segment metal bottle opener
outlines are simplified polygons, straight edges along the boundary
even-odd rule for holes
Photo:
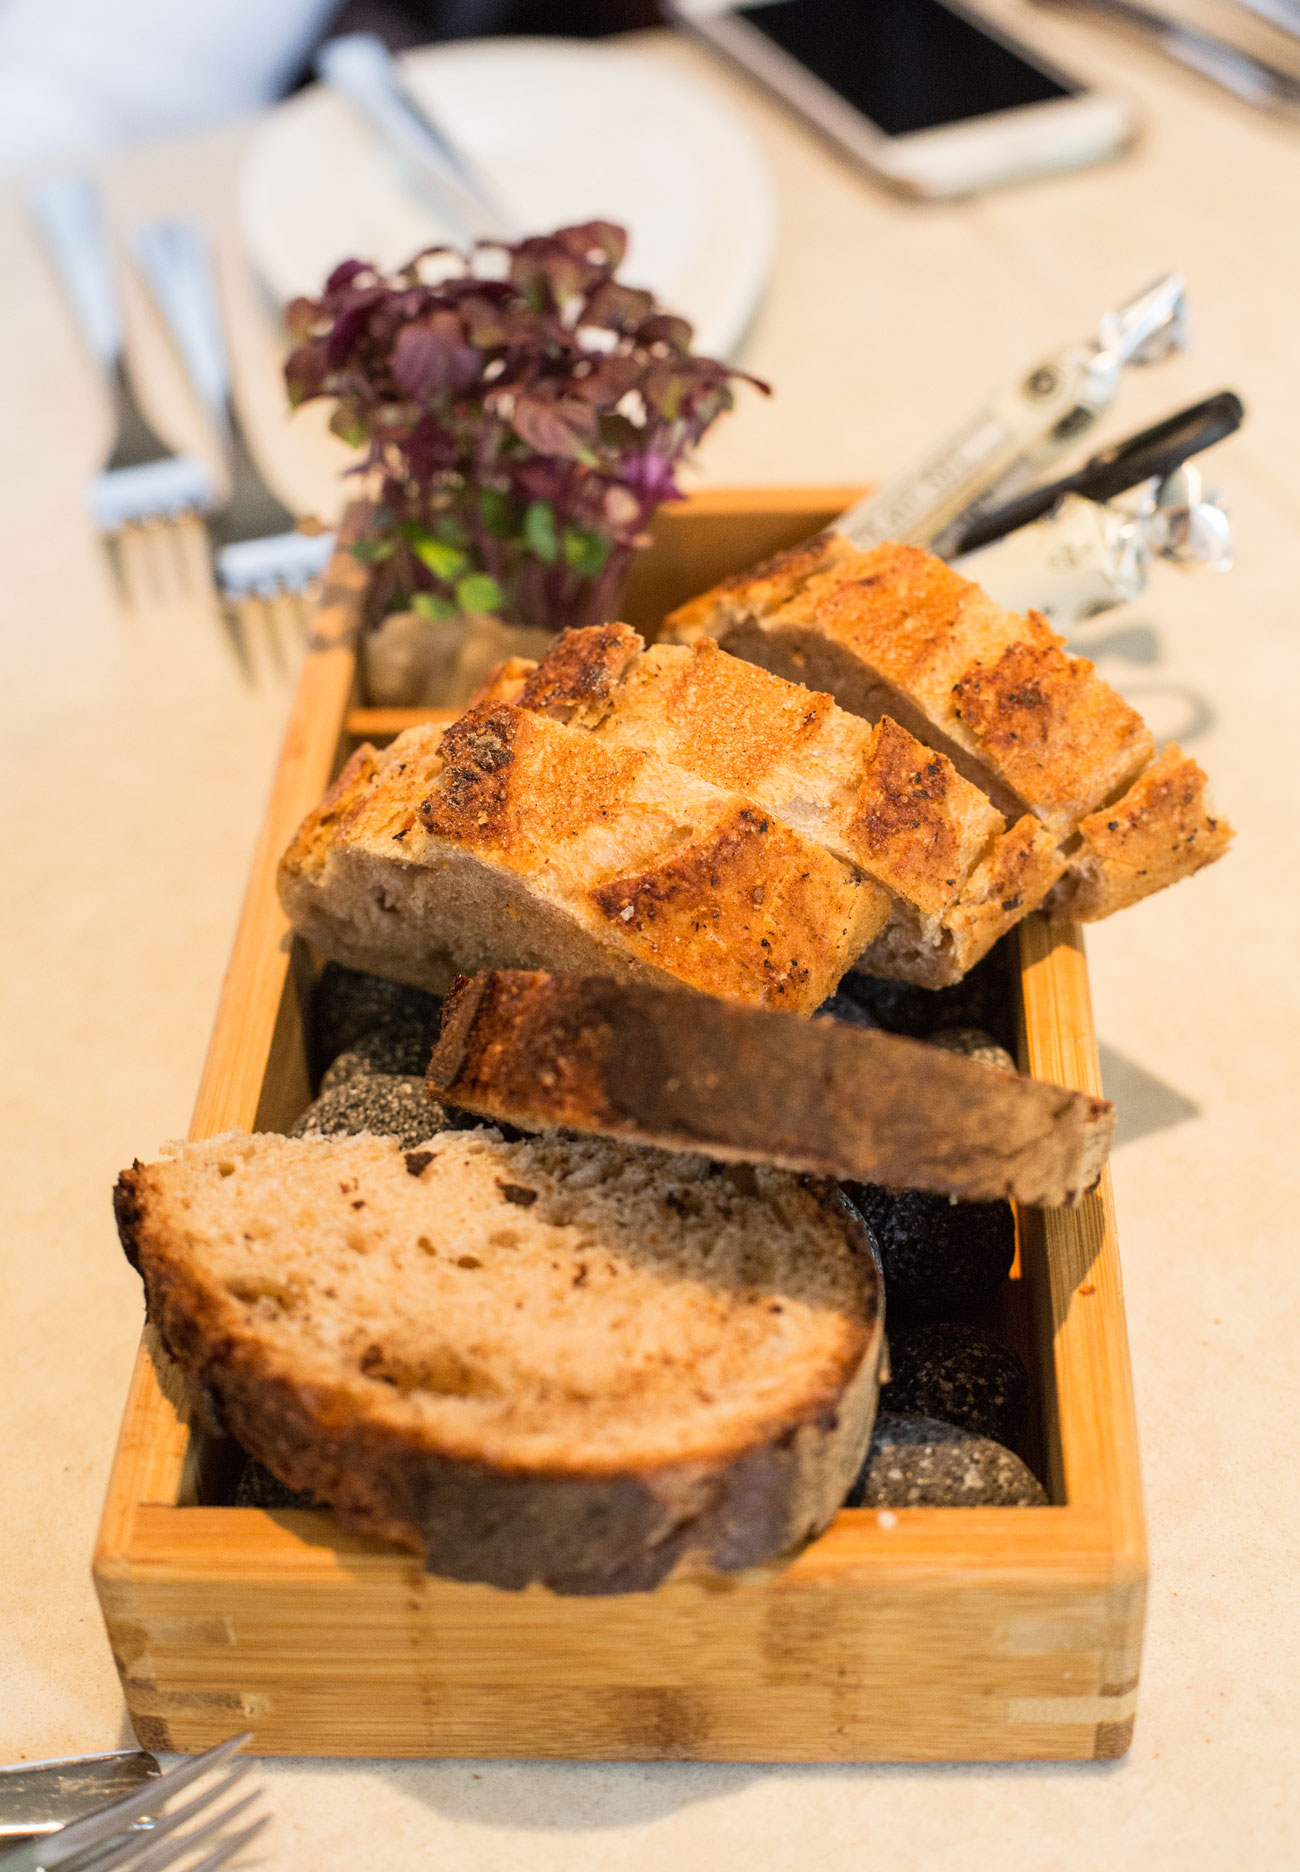
[[[945,531],[959,521],[964,532],[983,509],[1005,501],[1032,483],[1098,420],[1114,399],[1125,367],[1156,362],[1186,346],[1186,288],[1182,275],[1173,272],[1101,319],[1095,337],[1067,346],[1040,362],[1025,378],[980,409],[934,451],[841,516],[837,529],[864,550],[891,539],[942,551]]]

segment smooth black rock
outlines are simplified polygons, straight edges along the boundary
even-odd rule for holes
[[[997,1043],[1015,1052],[1015,1018],[1011,968],[1013,949],[1005,938],[957,984],[936,990],[850,971],[842,980],[836,993],[856,1003],[887,1031],[924,1039],[942,1029],[979,1028],[991,1034]]]
[[[320,1092],[324,1093],[364,1073],[404,1076],[424,1076],[439,1034],[439,1020],[424,1015],[417,1019],[387,1022],[370,1029],[334,1058],[321,1077]]]
[[[247,1456],[231,1499],[232,1506],[269,1509],[288,1508],[311,1508],[325,1506],[309,1491],[293,1490],[281,1482],[266,1467],[251,1456]]]
[[[843,1023],[869,1029],[881,1029],[882,1024],[863,1003],[847,993],[841,988],[824,1002],[816,1011],[816,1015],[833,1018]]]
[[[846,1505],[890,1509],[923,1506],[1029,1506],[1045,1504],[1047,1498],[1041,1484],[1019,1457],[998,1442],[933,1419],[889,1412],[878,1415],[866,1461],[846,1500]]]
[[[1030,1388],[1027,1369],[1016,1350],[983,1328],[950,1321],[893,1332],[889,1340],[891,1376],[887,1397],[890,1413],[935,1419],[1002,1443],[1015,1443],[1023,1433],[1028,1420]]]
[[[366,1131],[379,1136],[395,1136],[407,1149],[453,1126],[444,1109],[430,1098],[423,1078],[363,1072],[321,1094],[303,1113],[288,1133],[295,1138],[315,1134],[331,1137],[353,1135]]]
[[[891,1329],[944,1320],[978,1307],[994,1294],[1010,1270],[1016,1249],[1013,1210],[1007,1202],[951,1202],[946,1196],[916,1191],[890,1191],[875,1185],[845,1183],[845,1193],[864,1218],[877,1243],[885,1278],[887,1321]]]
[[[334,1059],[375,1027],[406,1023],[431,1025],[436,1038],[441,1002],[432,994],[328,961],[312,991],[308,1019],[309,1063],[315,1082]]]

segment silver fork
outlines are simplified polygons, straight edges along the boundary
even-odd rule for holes
[[[305,625],[304,602],[312,598],[333,549],[333,534],[299,532],[293,515],[268,486],[253,457],[232,390],[230,364],[210,250],[202,227],[191,221],[157,221],[138,226],[131,240],[136,259],[168,326],[192,384],[204,406],[219,443],[229,479],[228,499],[209,520],[215,582],[249,669],[261,660],[259,648],[282,670],[288,667],[285,638],[301,642]]]
[[[234,1826],[260,1797],[257,1789],[225,1805],[226,1797],[254,1765],[251,1758],[230,1759],[252,1737],[244,1733],[147,1782],[121,1798],[52,1834],[43,1835],[0,1853],[1,1872],[160,1872],[186,1864],[186,1872],[214,1872],[241,1851],[268,1823],[265,1814],[242,1826]],[[209,1775],[213,1779],[179,1807],[167,1807],[176,1795]],[[206,1849],[199,1859],[189,1857],[200,1848]]]
[[[110,558],[124,597],[136,602],[151,595],[149,587],[185,585],[185,555],[176,538],[182,522],[190,525],[214,503],[215,487],[209,467],[192,457],[178,455],[159,438],[137,404],[126,367],[124,331],[111,248],[96,186],[85,176],[51,179],[28,195],[28,209],[64,288],[86,345],[103,373],[113,408],[115,441],[103,469],[87,485],[87,505],[93,521],[110,547]],[[153,570],[163,576],[150,578],[147,551],[143,556],[133,548],[153,544],[167,563]]]

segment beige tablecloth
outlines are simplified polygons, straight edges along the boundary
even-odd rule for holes
[[[1300,381],[1294,360],[1300,288],[1300,134],[1254,115],[1144,49],[1005,1],[1066,59],[1136,93],[1149,118],[1141,149],[1125,161],[959,206],[919,209],[889,200],[746,85],[666,34],[647,37],[642,55],[688,67],[735,102],[761,138],[780,190],[778,265],[744,360],[778,387],[770,404],[751,395],[706,447],[700,471],[711,482],[851,481],[897,466],[976,398],[1170,265],[1190,276],[1196,341],[1192,354],[1130,381],[1108,435],[1228,384],[1246,397],[1250,426],[1213,458],[1233,505],[1241,565],[1228,579],[1158,570],[1146,600],[1091,625],[1086,637],[1106,676],[1201,758],[1240,837],[1228,862],[1092,932],[1089,943],[1108,1085],[1122,1112],[1115,1171],[1150,1519],[1153,1584],[1136,1738],[1129,1758],[1111,1765],[943,1768],[270,1763],[267,1864],[295,1871],[356,1864],[577,1872],[598,1868],[948,1868],[1266,1868],[1300,1863],[1297,1409],[1296,1132],[1297,983],[1296,568],[1300,545]],[[90,1582],[88,1557],[140,1319],[140,1290],[115,1247],[107,1196],[117,1168],[184,1130],[286,703],[282,686],[249,691],[213,628],[125,620],[81,517],[80,484],[102,440],[104,415],[62,308],[11,196],[0,205],[0,448],[3,452],[3,709],[3,1207],[0,1759],[112,1747],[129,1736]],[[113,159],[105,174],[122,215],[200,210],[224,233],[243,375],[262,414],[262,445],[292,496],[324,507],[338,462],[312,419],[282,425],[273,339],[228,231],[242,129]],[[151,372],[155,401],[179,440],[193,423],[160,350]]]

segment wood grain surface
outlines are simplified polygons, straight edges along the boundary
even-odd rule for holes
[[[1075,1211],[1021,1214],[1020,1276],[1036,1328],[1051,1507],[847,1511],[793,1563],[733,1576],[675,1577],[652,1593],[575,1601],[534,1589],[515,1594],[425,1576],[412,1555],[346,1531],[328,1513],[194,1506],[205,1437],[180,1377],[147,1333],[132,1383],[95,1557],[95,1581],[134,1725],[145,1747],[196,1751],[246,1725],[259,1753],[364,1756],[482,1756],[779,1761],[1084,1759],[1122,1754],[1131,1735],[1143,1615],[1145,1553],[1123,1304],[1108,1180]],[[320,794],[352,734],[381,731],[353,701],[357,562],[336,558],[289,727],[215,1024],[190,1134],[290,1122],[307,1098],[298,976],[274,887],[275,862],[301,816]],[[1087,1092],[1100,1089],[1082,943],[1074,926],[1034,916],[1021,926],[1022,1066]],[[720,491],[673,513],[673,552],[689,562],[694,514],[703,540],[697,588],[839,510],[851,490]],[[675,603],[677,572],[660,589]]]

